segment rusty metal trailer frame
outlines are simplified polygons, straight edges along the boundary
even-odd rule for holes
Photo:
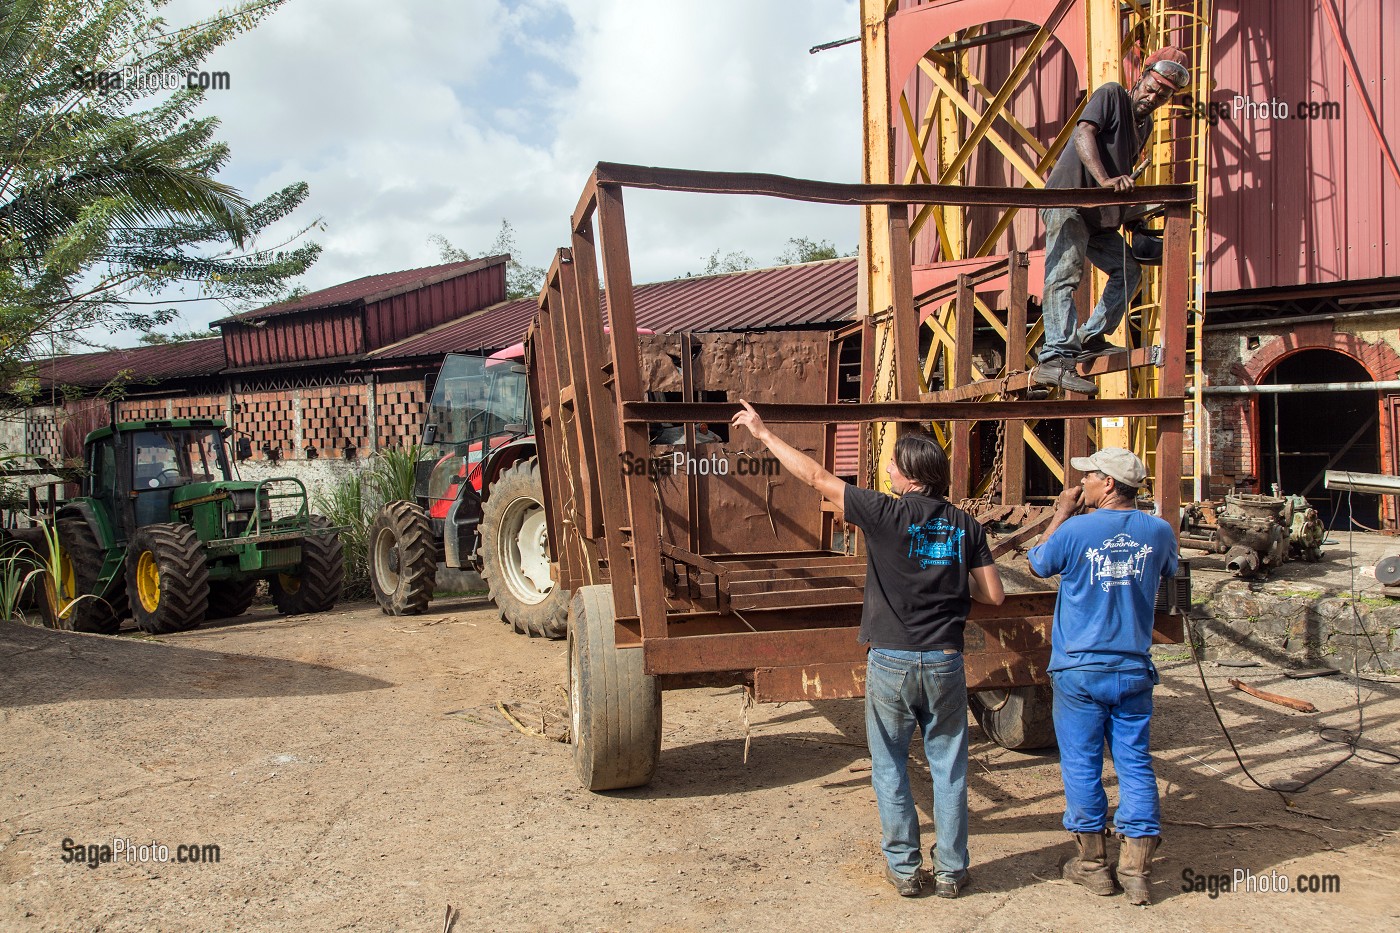
[[[738,404],[694,401],[688,353],[681,354],[685,394],[681,402],[648,401],[643,377],[623,200],[624,188],[764,196],[831,204],[897,207],[889,224],[893,307],[873,310],[859,324],[869,365],[875,317],[893,320],[897,401],[835,404],[834,380],[826,403],[756,405],[769,424],[826,424],[828,459],[836,423],[1064,420],[1082,428],[1092,417],[1156,418],[1157,506],[1164,519],[1177,522],[1183,434],[1189,211],[1196,192],[1188,186],[1148,187],[1131,192],[910,185],[839,184],[748,173],[719,173],[598,163],[574,211],[570,247],[556,252],[530,333],[532,392],[557,583],[571,590],[594,584],[611,584],[616,648],[642,651],[644,668],[661,689],[743,682],[766,701],[852,697],[863,694],[864,648],[856,642],[863,589],[864,559],[834,550],[709,554],[663,539],[658,497],[650,477],[622,471],[619,457],[641,462],[650,457],[649,424],[684,423],[692,450],[696,422],[726,423]],[[1025,374],[924,393],[918,391],[918,305],[934,299],[913,294],[906,206],[937,204],[1038,208],[1152,203],[1166,205],[1161,352],[1094,362],[1094,371],[1158,365],[1159,395],[1150,398],[977,401],[981,397],[1027,385]],[[1000,608],[975,604],[967,626],[966,670],[970,691],[1045,684],[1054,591],[1009,595]],[[1025,263],[1014,255],[991,273],[1009,276],[1011,332],[1024,334]],[[955,282],[958,327],[972,328],[972,276]],[[966,489],[968,431],[953,430],[952,461]],[[1182,618],[1158,612],[1157,639],[1180,641]],[[1067,430],[1065,460],[1087,452],[1087,430]],[[704,507],[692,483],[684,508],[692,528]],[[1004,466],[1006,488],[1020,488],[1022,465],[1014,456]],[[971,339],[962,339],[954,369],[970,373]],[[605,328],[600,273],[607,285]]]

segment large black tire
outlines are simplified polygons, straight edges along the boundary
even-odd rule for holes
[[[157,523],[138,529],[129,544],[126,561],[126,580],[133,618],[143,631],[153,634],[169,633],[193,628],[202,622],[208,607],[209,591],[208,571],[203,547],[193,528],[181,523]]]
[[[596,585],[581,587],[572,597],[568,630],[569,692],[574,765],[582,786],[594,792],[646,785],[655,773],[659,757],[662,733],[661,694],[654,677],[644,674],[642,649],[616,647],[611,585]]]
[[[47,624],[51,627],[71,631],[105,634],[115,634],[119,631],[124,605],[124,583],[121,579],[113,580],[106,593],[83,599],[77,597],[95,593],[105,554],[86,520],[75,515],[58,518],[57,524],[62,564],[62,605],[78,598],[65,615],[60,616],[59,607],[54,605],[55,590],[44,580],[42,603]]]
[[[421,614],[427,610],[435,587],[438,551],[430,520],[423,510],[414,503],[401,500],[389,503],[379,510],[369,534],[368,559],[371,584],[376,600],[384,614],[396,616]]]
[[[1053,748],[1056,744],[1053,722],[1053,694],[1050,685],[1041,685],[1000,690],[984,691],[969,694],[970,705],[982,729],[993,742],[1008,750],[1027,751]]]
[[[209,585],[209,597],[205,620],[212,620],[238,617],[246,612],[254,600],[258,582],[255,577],[229,580],[211,581]]]
[[[268,584],[277,610],[284,615],[324,612],[334,607],[341,594],[344,582],[344,561],[343,546],[338,533],[307,535],[302,542],[302,558],[300,566],[293,572],[273,575]],[[312,515],[309,521],[314,528],[330,527],[330,522],[322,516]]]
[[[570,594],[555,583],[550,572],[551,557],[547,538],[543,491],[537,462],[532,459],[516,464],[502,472],[490,489],[482,508],[481,533],[481,574],[501,615],[517,632],[535,637],[562,638],[567,631]]]

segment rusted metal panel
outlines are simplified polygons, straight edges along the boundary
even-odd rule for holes
[[[760,702],[812,701],[863,697],[865,689],[865,662],[856,662],[817,664],[795,667],[760,668],[754,671],[753,693],[756,700]]]

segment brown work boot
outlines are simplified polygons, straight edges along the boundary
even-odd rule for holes
[[[1124,890],[1130,905],[1146,905],[1151,903],[1150,888],[1151,862],[1154,854],[1160,843],[1160,836],[1126,837],[1119,835],[1121,846],[1116,871],[1117,877]]]
[[[1102,896],[1112,895],[1116,891],[1113,878],[1108,869],[1106,850],[1106,835],[1103,831],[1096,833],[1072,833],[1078,849],[1077,856],[1069,858],[1062,865],[1062,879],[1087,887],[1094,894]]]

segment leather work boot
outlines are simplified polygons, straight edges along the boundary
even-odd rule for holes
[[[1079,360],[1086,360],[1105,355],[1126,352],[1126,348],[1112,343],[1100,335],[1094,335],[1083,341],[1079,356]]]
[[[1069,858],[1062,864],[1062,879],[1085,886],[1095,895],[1106,896],[1114,894],[1116,890],[1112,876],[1108,869],[1106,849],[1106,833],[1072,833],[1078,849],[1077,856]]]
[[[1063,357],[1056,357],[1039,364],[1031,370],[1031,379],[1034,384],[1056,387],[1069,391],[1095,396],[1099,387],[1092,381],[1078,375],[1076,362],[1072,359]]]
[[[1137,905],[1151,904],[1150,887],[1151,863],[1154,854],[1160,843],[1160,836],[1126,837],[1120,835],[1121,846],[1116,873],[1130,904]]]

